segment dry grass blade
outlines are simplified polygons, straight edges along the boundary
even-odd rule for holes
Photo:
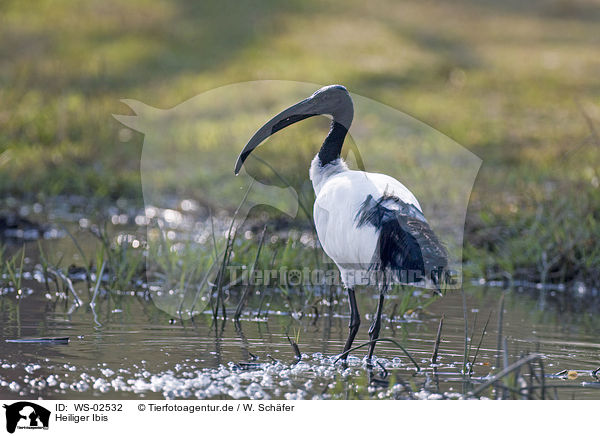
[[[521,367],[529,362],[542,358],[542,356],[538,354],[531,354],[519,360],[505,368],[503,370],[471,392],[469,395],[476,396],[495,383],[507,375],[515,371]]]
[[[294,351],[297,361],[296,363],[300,362],[302,358],[302,354],[301,353],[298,345],[296,341],[290,338],[289,335],[286,335],[288,340],[292,347]]]
[[[35,343],[58,344],[69,344],[69,337],[45,337],[43,338],[30,338],[10,339],[6,339],[6,343]]]
[[[506,337],[503,337],[502,343],[503,357],[503,368],[505,368],[509,366],[508,349]]]
[[[97,296],[99,289],[106,265],[106,260],[103,260],[100,270],[98,274],[94,290],[92,299],[90,303],[90,307],[95,305],[95,300]]]
[[[481,336],[472,361],[470,365],[471,372],[472,372],[483,341],[484,336],[486,333],[489,322],[491,318],[492,311],[490,311],[482,332]]]
[[[81,300],[75,291],[72,282],[69,277],[68,278],[65,274],[58,270],[56,270],[52,268],[48,268],[48,271],[56,277],[61,279],[63,283],[67,284],[67,289],[70,291],[74,298],[77,306],[81,306],[82,305],[82,301]]]
[[[504,306],[504,302],[505,294],[503,293],[500,299],[500,305],[498,319],[497,342],[496,366],[496,368],[500,368],[500,352],[502,345],[502,332],[503,322]]]
[[[435,341],[433,353],[431,359],[431,363],[436,365],[437,361],[438,353],[441,340],[441,334],[443,326],[445,315],[443,314],[440,320],[437,332],[436,341]]]
[[[468,358],[469,341],[468,336],[468,321],[466,300],[466,296],[464,291],[464,287],[461,287],[462,301],[463,312],[464,322],[464,349],[462,371],[466,375],[469,371],[467,366]]]
[[[222,262],[217,281],[217,300],[213,312],[213,319],[218,318],[219,304],[221,307],[224,321],[226,318],[226,312],[223,294],[223,279],[225,272],[230,260],[230,256],[237,233],[237,228],[234,229],[234,225],[237,217],[241,209],[245,203],[251,190],[254,185],[255,180],[252,179],[240,203],[234,213],[227,233],[227,239]]]
[[[537,361],[540,368],[541,389],[541,399],[545,399],[546,394],[546,390],[545,375],[544,363],[542,359],[540,359]]]
[[[237,321],[240,317],[243,309],[249,296],[252,286],[249,282],[245,288],[242,296],[239,302],[234,315],[234,319]],[[252,279],[255,270],[257,265],[264,242],[267,226],[265,225],[263,229],[256,255],[255,259],[249,274],[249,279]]]
[[[89,287],[91,282],[91,278],[89,263],[86,256],[84,251],[78,242],[73,235],[64,224],[61,224],[61,227],[69,237],[72,241],[83,261],[85,271],[85,275],[89,290]]]

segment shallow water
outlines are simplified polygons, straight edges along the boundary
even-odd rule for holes
[[[564,298],[560,288],[503,290],[499,283],[481,283],[465,286],[470,361],[475,354],[488,316],[489,323],[471,375],[462,375],[465,337],[462,293],[453,291],[424,308],[402,317],[395,315],[394,305],[401,305],[401,296],[397,291],[387,296],[381,337],[391,338],[404,346],[420,367],[420,371],[395,344],[384,342],[377,344],[373,383],[364,360],[366,347],[352,352],[346,366],[334,361],[343,348],[348,329],[348,307],[343,290],[321,295],[313,288],[309,303],[305,294],[283,296],[277,289],[261,289],[251,298],[239,324],[221,319],[214,322],[210,313],[199,314],[192,320],[181,321],[160,310],[142,292],[101,294],[93,311],[82,282],[76,287],[84,302],[81,306],[47,291],[42,283],[26,276],[22,295],[13,291],[0,292],[0,398],[216,398],[310,398],[411,398],[416,399],[463,398],[503,368],[533,351],[543,356],[545,398],[600,399],[600,381],[591,373],[600,366],[599,320],[584,298],[591,292],[581,292],[581,298]],[[83,249],[93,253],[89,214],[85,200],[79,206],[59,201],[63,208],[32,213],[35,221],[52,223],[44,229],[52,240],[41,243],[49,257],[81,265],[80,253],[67,234],[71,234]],[[137,225],[144,213],[125,203],[106,211],[112,225],[111,233],[146,235]],[[377,296],[365,289],[358,289],[357,297],[363,321],[354,345],[368,341],[369,316],[375,311]],[[69,344],[10,343],[5,340],[32,337],[60,337],[69,336]],[[444,320],[437,365],[431,365],[431,357],[441,316]],[[36,265],[37,241],[27,242],[26,270]],[[479,395],[485,398],[516,397],[507,392],[488,388]],[[236,306],[240,290],[232,289],[225,304],[230,311]],[[303,358],[298,362],[287,336],[296,339]],[[9,243],[9,254],[16,251],[27,237]],[[288,299],[304,309],[304,315],[289,310]],[[500,335],[499,309],[502,295],[505,295]],[[524,366],[520,374],[527,380],[531,371]]]
[[[242,319],[240,324],[219,320],[216,329],[210,315],[201,316],[191,321],[174,320],[142,298],[130,296],[102,300],[96,308],[96,318],[89,307],[79,307],[69,315],[69,304],[50,302],[38,292],[19,300],[12,296],[0,297],[0,398],[7,398],[281,398],[461,398],[495,370],[497,356],[499,300],[502,290],[494,288],[469,287],[467,302],[470,333],[474,328],[472,357],[490,310],[492,314],[471,378],[466,378],[460,373],[464,350],[464,323],[461,293],[450,293],[409,318],[385,320],[381,336],[392,338],[403,344],[423,369],[416,374],[415,367],[397,347],[389,343],[379,343],[375,351],[379,361],[376,372],[384,366],[396,381],[388,386],[369,386],[363,360],[365,348],[352,352],[347,368],[332,362],[342,348],[346,337],[348,317],[345,301],[335,302],[330,313],[323,303],[318,319],[314,314],[297,320],[286,313],[271,312],[259,320]],[[509,364],[515,361],[524,353],[537,351],[543,355],[549,398],[600,399],[600,384],[590,373],[600,365],[600,344],[597,340],[598,327],[591,316],[560,312],[551,305],[540,311],[540,300],[514,291],[507,291],[502,329],[507,342]],[[6,338],[70,336],[68,345],[5,343]],[[438,365],[432,369],[430,360],[441,313],[445,316]],[[363,314],[374,310],[377,301],[365,292],[358,297]],[[296,338],[303,357],[298,364],[287,338],[287,333]],[[356,345],[367,340],[368,322],[363,321]],[[386,306],[388,315],[398,295],[390,295]],[[569,376],[552,376],[566,369]],[[482,395],[492,397],[496,394],[490,389]]]

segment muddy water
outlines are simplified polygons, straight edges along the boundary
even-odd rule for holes
[[[52,303],[38,292],[19,300],[12,296],[0,297],[0,398],[382,398],[404,398],[411,392],[410,398],[460,398],[496,369],[497,361],[499,299],[503,291],[499,289],[470,286],[467,291],[469,334],[474,330],[472,356],[491,311],[490,321],[470,379],[460,373],[464,351],[464,320],[461,293],[452,293],[406,318],[386,318],[381,336],[392,338],[403,344],[423,369],[416,374],[415,367],[397,347],[390,343],[379,343],[376,352],[381,379],[384,366],[394,379],[391,386],[369,386],[363,360],[365,349],[352,352],[348,367],[332,363],[345,341],[348,319],[345,301],[320,307],[319,313],[297,320],[286,313],[273,310],[256,320],[256,311],[250,311],[238,325],[230,321],[214,323],[210,315],[196,317],[193,322],[174,320],[142,298],[135,296],[112,297],[101,301],[94,312],[86,305],[73,310],[62,302]],[[550,398],[600,399],[600,384],[590,375],[600,364],[600,344],[597,339],[598,322],[590,315],[561,312],[550,303],[515,291],[506,291],[501,335],[506,338],[508,363],[514,362],[524,353],[537,351],[543,355]],[[66,345],[6,343],[6,338],[68,336],[71,341]],[[445,316],[437,368],[429,365],[441,314]],[[363,315],[374,310],[377,301],[365,291],[358,296]],[[286,334],[297,338],[303,357],[298,364]],[[356,343],[368,340],[368,321],[364,321]],[[392,294],[388,301],[388,315],[398,296]],[[492,397],[496,394],[489,389],[483,396]],[[568,375],[552,376],[568,369]]]

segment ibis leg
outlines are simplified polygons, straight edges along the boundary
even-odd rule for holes
[[[376,314],[372,324],[371,325],[369,331],[369,335],[371,342],[379,338],[379,334],[381,325],[381,321],[384,299],[384,294],[380,292],[380,295]],[[375,347],[376,343],[370,343],[369,350],[367,358],[369,362],[372,357]]]
[[[348,288],[348,294],[350,310],[349,335],[347,339],[341,359],[345,361],[348,355],[348,351],[352,346],[352,344],[359,329],[360,323],[360,316],[357,305],[356,300],[355,293],[354,289]]]

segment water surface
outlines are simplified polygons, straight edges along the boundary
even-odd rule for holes
[[[478,344],[486,319],[492,314],[470,378],[461,375],[464,350],[464,320],[461,292],[452,292],[427,307],[406,317],[385,318],[381,336],[393,338],[404,345],[422,369],[419,373],[410,360],[392,343],[379,343],[376,349],[378,378],[384,377],[382,366],[388,370],[387,378],[394,377],[389,386],[369,386],[364,360],[365,348],[353,352],[346,367],[332,362],[343,347],[347,332],[348,315],[345,301],[341,298],[331,306],[324,298],[312,314],[296,319],[284,311],[271,310],[255,320],[256,310],[249,310],[239,324],[220,319],[215,323],[209,313],[188,321],[174,320],[140,296],[113,297],[101,300],[94,313],[87,305],[75,309],[61,301],[55,303],[38,292],[19,300],[10,295],[0,297],[0,397],[5,398],[300,398],[390,398],[407,396],[429,398],[459,398],[504,364],[504,353],[497,353],[499,298],[506,291],[502,333],[506,340],[509,364],[530,351],[543,354],[550,398],[600,399],[600,385],[590,373],[599,366],[600,344],[597,340],[598,327],[592,316],[560,311],[548,304],[540,311],[540,299],[514,291],[471,286],[467,293],[469,336],[473,335],[472,356]],[[68,345],[6,343],[6,338],[70,336]],[[431,368],[430,361],[441,314],[445,316],[437,366]],[[377,300],[365,290],[358,294],[362,314],[374,311]],[[297,338],[303,357],[298,364],[287,335]],[[369,321],[364,318],[356,344],[366,341]],[[391,294],[386,306],[388,316],[399,296]],[[491,389],[483,394],[492,398],[495,394]],[[566,369],[569,375],[552,376]]]

